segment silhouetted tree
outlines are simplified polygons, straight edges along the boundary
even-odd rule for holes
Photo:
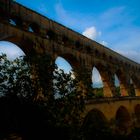
[[[23,96],[25,98],[31,98],[29,97],[33,95],[33,92],[31,88],[31,78],[30,71],[28,63],[24,60],[24,57],[18,58],[14,60],[8,60],[6,55],[4,54],[0,56],[0,70],[1,68],[0,77],[0,96],[10,95],[11,96],[15,94],[20,97],[21,96]]]
[[[52,132],[57,134],[59,138],[70,139],[79,138],[79,130],[81,121],[81,117],[80,115],[84,108],[84,98],[85,96],[79,82],[73,77],[72,73],[67,74],[62,70],[58,69],[57,66],[52,63],[50,57],[44,55],[32,58],[23,57],[12,60],[8,60],[5,54],[0,56],[0,70],[1,68],[0,77],[0,96],[1,94],[0,102],[1,106],[0,109],[2,114],[4,114],[0,117],[1,123],[0,130],[3,130],[3,135],[12,132],[17,132],[21,134],[25,139],[40,139],[44,137],[48,137]],[[40,94],[41,92],[42,98],[38,98],[38,94]]]

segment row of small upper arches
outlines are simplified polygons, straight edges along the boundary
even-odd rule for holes
[[[9,22],[11,25],[20,27],[25,26],[21,24],[23,24],[22,21],[17,18],[11,18],[10,17]],[[28,29],[27,30],[31,32],[38,33],[39,33],[39,26],[37,24],[33,23],[32,23],[28,25]]]
[[[38,24],[34,23],[29,23],[27,27],[26,27],[29,32],[38,33],[40,33],[40,28]],[[108,59],[112,61],[113,63],[113,61],[116,62],[120,63],[120,64],[124,63],[125,66],[131,68],[131,67],[136,70],[140,70],[137,66],[132,66],[134,65],[129,64],[126,62],[120,61],[116,59],[118,58],[112,58],[114,57],[110,55]],[[9,23],[13,25],[14,26],[22,27],[25,26],[21,24],[23,24],[21,20],[17,17],[13,17],[15,18],[10,18],[9,21]],[[100,53],[96,48],[95,53],[98,57],[99,56],[101,55],[105,60],[106,58],[107,57],[105,53],[100,54]],[[54,33],[50,30],[48,30],[46,36],[46,38],[51,38],[51,35],[52,37]],[[90,52],[90,47],[83,48],[86,50],[87,48],[89,54]],[[80,45],[78,41],[76,41],[76,44],[79,44],[78,46],[80,46]],[[66,38],[65,36],[64,38]]]
[[[16,17],[10,17],[8,20],[8,21],[11,25],[21,28],[19,29],[23,29],[32,33],[38,34],[44,38],[49,39],[50,39],[54,38],[55,34],[51,29],[45,29],[47,30],[43,29],[43,32],[40,26],[36,23],[35,22],[31,22],[25,21],[27,22],[22,21],[19,17],[15,16]]]

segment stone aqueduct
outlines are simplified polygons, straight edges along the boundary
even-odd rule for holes
[[[104,87],[103,88],[105,99],[99,100],[95,100],[87,103],[85,112],[84,114],[90,113],[93,110],[100,110],[108,120],[112,120],[113,118],[117,118],[117,113],[120,113],[120,118],[124,111],[124,122],[129,125],[128,121],[133,120],[133,123],[136,119],[138,123],[140,119],[140,98],[137,96],[140,96],[140,65],[137,63],[119,54],[96,42],[87,38],[76,32],[66,27],[39,14],[34,11],[23,6],[15,2],[8,0],[0,0],[0,40],[3,40],[12,42],[19,46],[24,52],[28,56],[47,54],[51,55],[53,62],[59,56],[63,57],[70,63],[73,68],[74,72],[80,76],[80,80],[83,81],[84,85],[88,87],[91,86],[92,78],[92,70],[94,66],[98,69],[101,75]],[[120,87],[121,95],[126,97],[115,98],[116,93],[116,89],[114,79],[115,74],[117,75],[120,81]],[[135,97],[129,97],[131,90],[130,92],[131,81],[133,81],[135,92]],[[16,23],[13,26],[12,22]],[[128,119],[129,115],[131,117]]]

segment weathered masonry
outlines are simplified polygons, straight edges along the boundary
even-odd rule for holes
[[[99,101],[97,102],[87,103],[87,106],[84,115],[91,111],[95,111],[99,112],[99,109],[110,121],[116,117],[120,121],[118,118],[122,116],[118,114],[124,114],[124,120],[126,119],[126,122],[131,122],[130,119],[138,117],[137,118],[138,123],[140,119],[140,105],[139,101],[140,91],[140,65],[137,63],[111,50],[95,41],[91,40],[72,30],[64,26],[41,15],[36,12],[10,0],[0,0],[0,40],[9,41],[16,44],[23,50],[26,55],[31,57],[35,55],[42,55],[49,54],[52,58],[53,63],[57,57],[60,56],[66,59],[71,65],[74,71],[87,88],[91,86],[92,80],[92,70],[95,66],[99,71],[101,75],[103,83],[103,91],[105,97],[112,97],[112,100],[108,102],[104,99],[103,103]],[[120,90],[121,96],[127,96],[125,100],[119,99],[114,100],[113,97],[115,97],[117,92],[115,86],[114,75],[117,75],[120,81]],[[135,97],[130,97],[131,93],[132,83],[133,85],[133,89],[135,92]],[[126,128],[125,124],[131,125],[131,123],[125,123],[122,127]],[[127,115],[130,111],[131,115]],[[131,116],[128,118],[125,116]]]

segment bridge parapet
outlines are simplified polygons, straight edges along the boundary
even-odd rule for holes
[[[138,97],[123,96],[121,97],[111,97],[97,98],[92,98],[85,101],[85,102],[87,105],[90,104],[95,104],[104,103],[108,103],[120,101],[130,101],[131,102],[133,100],[140,100],[140,97],[136,96]]]

